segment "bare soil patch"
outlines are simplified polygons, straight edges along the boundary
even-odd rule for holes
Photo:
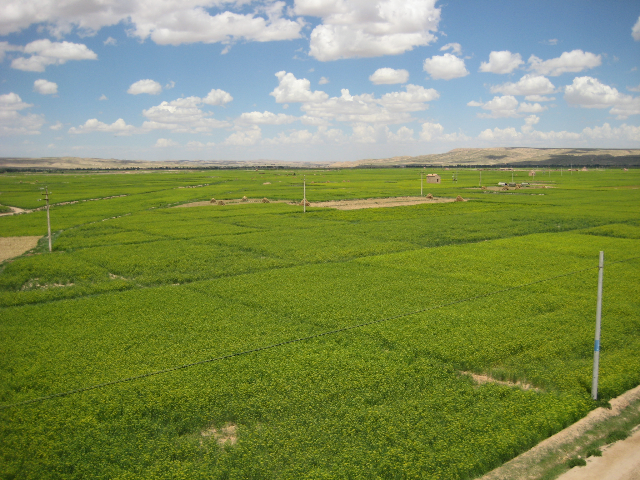
[[[476,383],[480,385],[486,383],[493,383],[507,386],[520,388],[524,390],[530,390],[539,391],[541,390],[529,384],[518,381],[516,382],[503,381],[495,379],[487,375],[481,375],[475,374],[471,372],[464,372],[463,370],[462,374],[471,376]]]
[[[403,197],[381,198],[350,200],[343,200],[323,202],[311,202],[310,207],[324,207],[333,208],[341,210],[349,210],[369,208],[381,208],[403,206],[407,206],[430,203],[448,203],[457,201],[453,198],[436,197],[430,198],[426,197]]]
[[[8,216],[17,214],[24,213],[26,210],[16,207],[8,207],[12,210],[10,212],[0,213],[0,216]]]
[[[184,208],[206,206],[218,206],[218,201],[214,199],[208,201],[195,202],[178,205],[171,208]],[[244,197],[241,199],[234,199],[224,200],[224,205],[243,204],[259,203],[263,203],[263,199],[252,199]],[[286,201],[282,200],[270,200],[270,203],[287,203]]]
[[[493,191],[509,191],[522,190],[541,189],[556,188],[555,186],[549,185],[539,184],[531,185],[518,187],[500,186],[492,186],[482,187],[482,190]],[[466,187],[467,189],[472,190],[480,190],[480,187]]]
[[[407,206],[430,203],[447,203],[459,201],[468,201],[461,197],[455,198],[433,197],[423,196],[425,197],[400,197],[347,200],[340,200],[321,202],[311,202],[307,201],[307,206],[312,207],[329,208],[333,208],[341,210],[349,210],[369,208],[378,208],[402,206]],[[224,200],[224,205],[230,205],[244,203],[289,203],[292,205],[302,205],[302,202],[289,202],[281,200],[275,200],[257,199],[248,199],[244,196],[243,199],[238,199]],[[182,207],[215,206],[216,204],[209,201],[201,201],[178,205],[174,208]]]
[[[0,262],[16,257],[36,247],[40,236],[24,236],[20,237],[0,237]]]
[[[39,283],[40,279],[38,278],[33,278],[28,281],[21,286],[21,291],[27,291],[36,289],[36,288],[45,290],[50,288],[71,287],[75,285],[74,283],[60,284],[62,283],[56,283],[46,284],[48,283],[41,284]]]
[[[215,427],[211,427],[201,432],[201,437],[212,437],[220,447],[224,447],[226,445],[235,445],[237,441],[237,425],[230,423],[224,426],[224,427],[217,429]]]

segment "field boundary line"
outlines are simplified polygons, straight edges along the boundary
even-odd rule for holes
[[[36,398],[6,405],[0,405],[0,411],[12,408],[24,406],[49,400],[68,396],[114,385],[129,382],[205,364],[224,360],[236,357],[264,351],[291,344],[305,341],[394,320],[467,302],[530,286],[592,270],[598,269],[598,265],[582,269],[502,289],[437,305],[414,311],[332,330],[256,348],[224,355],[168,368],[145,373],[98,384]],[[640,258],[637,256],[614,262],[608,262],[609,265],[625,262]]]

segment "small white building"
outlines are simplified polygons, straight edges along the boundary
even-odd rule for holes
[[[426,179],[427,177],[427,183],[441,183],[441,177],[437,174],[427,174]]]

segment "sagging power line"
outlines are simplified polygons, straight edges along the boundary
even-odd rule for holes
[[[0,410],[24,406],[42,402],[56,398],[64,397],[106,387],[185,369],[192,367],[245,355],[262,352],[271,349],[335,334],[403,318],[484,298],[573,275],[601,267],[595,266],[569,272],[523,284],[449,302],[401,314],[332,330],[256,348],[224,355],[155,371],[80,388],[1,406]],[[609,263],[610,265],[639,259],[640,255],[626,259]]]

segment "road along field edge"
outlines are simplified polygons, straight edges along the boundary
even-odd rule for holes
[[[561,455],[560,450],[576,441],[587,432],[613,418],[618,416],[636,401],[640,400],[640,385],[609,401],[611,408],[598,407],[582,419],[554,435],[544,440],[531,449],[481,477],[477,480],[534,480],[545,474],[538,468],[534,468],[540,465],[542,459],[557,457],[557,464],[563,463],[566,459]]]

